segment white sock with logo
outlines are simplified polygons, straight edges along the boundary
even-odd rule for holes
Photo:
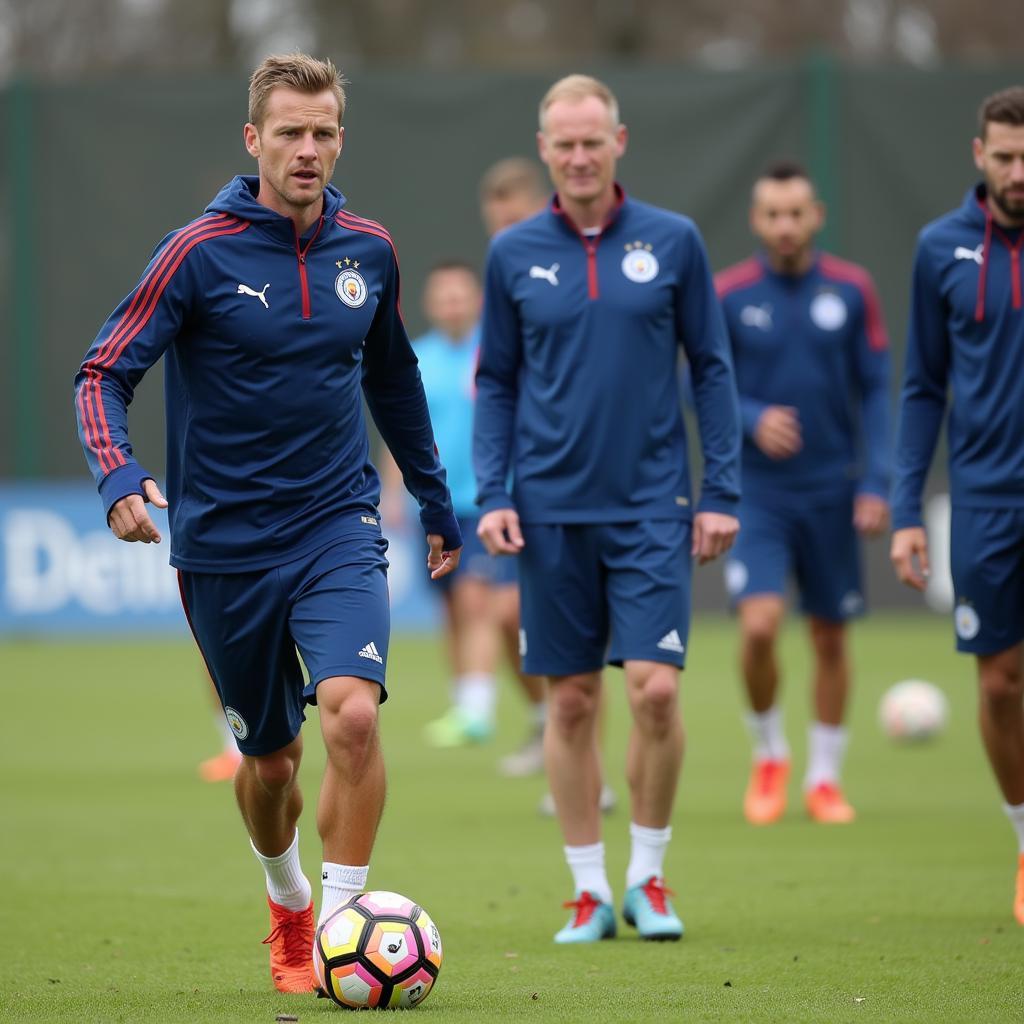
[[[564,850],[567,863],[571,871],[576,895],[586,891],[599,900],[608,903],[612,903],[612,894],[605,867],[605,850],[603,842],[582,846],[565,846]]]
[[[456,692],[456,700],[459,708],[473,721],[491,723],[494,718],[497,699],[497,689],[494,677],[486,673],[467,673],[458,680]]]
[[[823,783],[838,784],[842,763],[847,744],[848,735],[845,727],[813,722],[809,730],[809,751],[807,772],[804,782],[804,789],[809,790]]]
[[[775,761],[789,760],[790,750],[784,731],[781,709],[777,704],[762,712],[748,711],[744,717],[754,745],[754,761],[770,760]]]
[[[1024,855],[1024,804],[1016,805],[1004,804],[1004,810],[1015,830],[1018,838],[1019,852]]]
[[[662,879],[664,858],[672,835],[671,825],[661,828],[646,827],[630,822],[631,854],[627,870],[626,881],[627,888],[642,884],[652,876]]]
[[[322,904],[319,919],[320,923],[339,906],[355,896],[365,891],[368,872],[368,866],[355,866],[324,862],[321,874],[323,886]]]
[[[265,871],[268,895],[273,902],[291,911],[303,911],[310,905],[312,892],[310,883],[302,871],[299,859],[298,829],[291,844],[285,852],[275,857],[267,857],[260,853],[250,838],[250,844],[255,854]]]

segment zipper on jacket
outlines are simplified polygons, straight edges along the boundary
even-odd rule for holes
[[[594,239],[584,238],[584,245],[587,256],[587,267],[588,297],[592,300],[596,300],[599,296],[599,289],[596,256],[597,252],[597,244],[600,239],[600,234]]]
[[[293,228],[295,232],[295,247],[299,272],[302,307],[302,319],[307,320],[311,318],[311,306],[306,266],[306,255],[319,234],[324,222],[323,216],[321,216],[314,233],[304,247],[300,247],[300,239],[293,221]]]

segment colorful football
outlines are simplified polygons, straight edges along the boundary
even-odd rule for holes
[[[314,965],[319,983],[324,992],[340,1005],[349,1008],[411,1008],[423,1001],[432,989],[443,961],[443,952],[440,933],[429,915],[411,899],[390,891],[373,891],[360,894],[334,910],[317,928],[314,947]]]

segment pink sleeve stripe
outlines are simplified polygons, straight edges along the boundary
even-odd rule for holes
[[[714,278],[714,282],[717,294],[720,299],[732,292],[756,283],[763,278],[763,268],[759,260],[755,257],[751,257],[719,272]]]
[[[105,363],[110,350],[117,345],[122,332],[130,330],[134,325],[160,277],[162,271],[191,237],[215,225],[227,224],[235,220],[227,215],[212,215],[201,218],[179,231],[156,259],[137,286],[128,309],[97,353],[95,359],[96,363]]]
[[[827,253],[823,253],[819,264],[822,275],[838,282],[852,284],[861,292],[865,307],[865,328],[869,346],[874,351],[883,351],[889,347],[889,342],[880,303],[872,277],[866,269],[854,263],[846,261]]]
[[[378,223],[354,215],[343,210],[339,210],[335,215],[335,219],[339,226],[352,230],[376,236],[386,241],[391,248],[397,268],[399,264],[397,251],[389,232]],[[400,284],[396,294],[396,307],[400,319],[404,321],[401,310],[400,299]]]
[[[201,219],[179,233],[160,256],[138,287],[131,303],[115,329],[94,357],[83,366],[86,380],[82,387],[83,411],[94,410],[93,415],[82,418],[88,447],[96,453],[101,466],[108,472],[126,463],[124,457],[112,441],[103,405],[101,386],[103,370],[113,366],[129,344],[147,324],[164,290],[190,250],[203,241],[222,235],[237,234],[246,229],[250,223],[231,217],[223,218],[219,216]]]

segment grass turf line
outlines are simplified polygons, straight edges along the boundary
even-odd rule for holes
[[[436,989],[416,1015],[448,1022],[605,1020],[772,1021],[997,1021],[1018,1019],[1024,936],[1009,914],[1016,851],[976,736],[973,662],[953,654],[951,631],[943,618],[878,615],[854,627],[855,688],[846,782],[860,819],[852,827],[813,827],[798,806],[808,699],[808,657],[801,623],[790,623],[782,641],[786,718],[795,760],[790,809],[779,826],[752,830],[739,815],[750,752],[741,722],[733,622],[715,618],[696,620],[683,687],[689,744],[666,873],[688,932],[680,945],[643,944],[623,925],[618,940],[580,948],[555,948],[550,938],[566,917],[559,904],[571,894],[557,827],[535,813],[543,781],[499,779],[495,761],[520,739],[525,720],[510,681],[503,682],[501,727],[495,743],[470,750],[432,752],[421,742],[421,725],[442,710],[448,689],[435,637],[396,637],[389,672],[392,697],[381,713],[391,787],[369,885],[400,890],[425,904],[441,929],[447,957]],[[309,1021],[342,1012],[325,1001],[273,993],[261,940],[268,928],[260,872],[247,847],[230,786],[201,784],[194,766],[217,748],[197,656],[189,642],[0,644],[0,676],[7,728],[0,754],[0,858],[5,886],[0,906],[0,1019],[21,1022],[271,1022],[284,1011]],[[884,687],[912,675],[936,682],[951,700],[951,728],[937,743],[906,749],[883,739],[874,718]],[[608,772],[623,805],[606,827],[609,874],[620,901],[628,847],[623,762],[627,730],[620,672],[609,670]],[[312,812],[323,757],[313,711],[305,728],[303,862],[314,881],[320,857]]]

